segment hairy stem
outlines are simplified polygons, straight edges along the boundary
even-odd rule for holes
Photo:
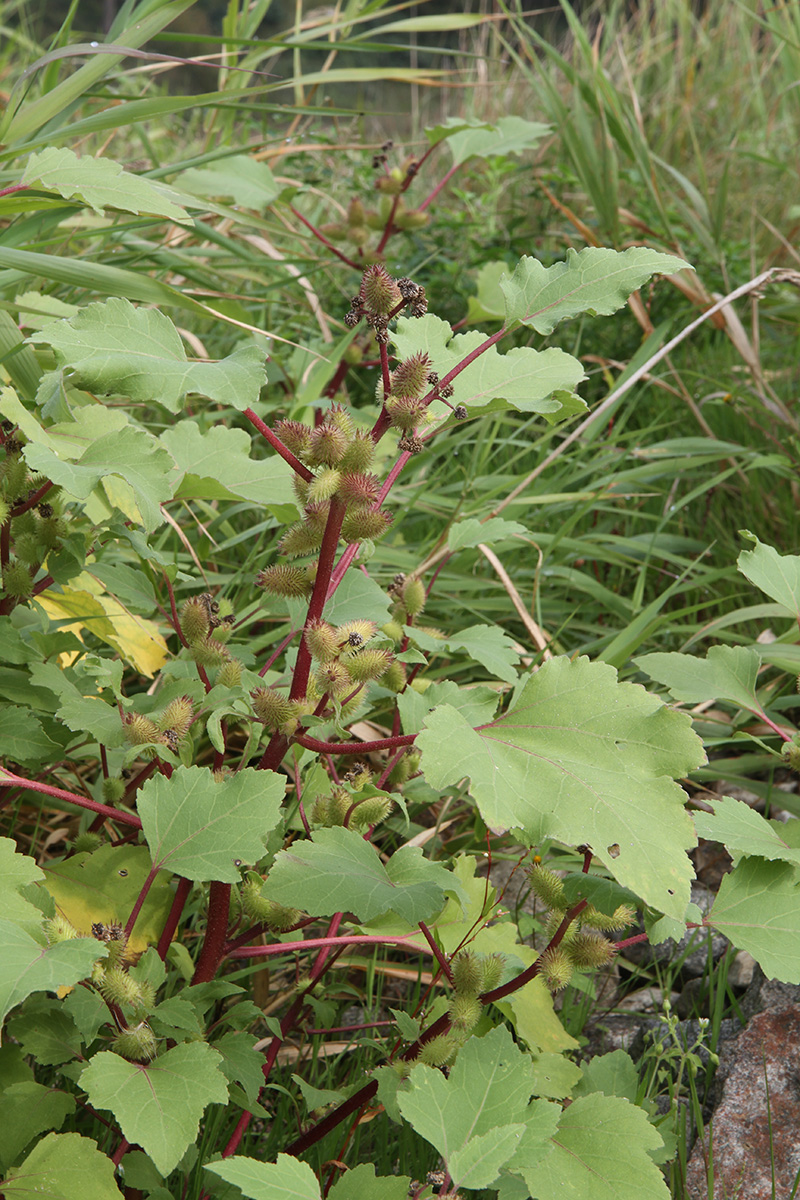
[[[207,928],[202,950],[192,980],[192,984],[207,982],[214,978],[223,955],[229,916],[231,885],[215,881],[210,886]]]

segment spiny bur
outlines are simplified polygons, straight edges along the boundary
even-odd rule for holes
[[[292,598],[309,596],[313,586],[305,571],[300,568],[285,564],[277,564],[266,568],[259,572],[256,578],[256,584],[270,594]]]
[[[58,915],[47,919],[44,923],[43,927],[45,935],[50,944],[55,944],[75,939],[81,936],[73,925],[65,918],[65,917]]]
[[[482,958],[480,963],[482,972],[481,993],[490,991],[499,986],[505,966],[504,955],[494,954]]]
[[[416,617],[424,610],[426,599],[426,591],[422,580],[415,576],[409,576],[405,581],[402,588],[401,599],[409,617]]]
[[[620,932],[626,929],[635,921],[636,911],[631,905],[623,904],[617,907],[612,915],[605,914],[590,905],[581,914],[580,918],[582,926],[600,930],[604,932]]]
[[[299,522],[289,528],[280,541],[278,548],[281,554],[291,557],[296,557],[309,554],[319,549],[322,543],[324,530],[312,528],[306,522]]]
[[[186,641],[190,644],[205,638],[208,634],[210,629],[210,621],[208,612],[206,607],[198,597],[192,597],[183,602],[180,613],[180,625]]]
[[[310,465],[318,465],[335,466],[339,464],[349,444],[348,435],[334,423],[327,420],[311,431],[309,447],[306,457]]]
[[[306,644],[314,659],[323,664],[331,663],[337,658],[340,652],[341,644],[338,632],[326,621],[319,619],[306,625],[305,634]]]
[[[568,903],[564,896],[564,887],[563,882],[557,874],[548,868],[539,865],[535,865],[530,869],[529,876],[532,888],[535,894],[548,908],[562,911],[566,911]]]
[[[457,993],[477,995],[481,991],[483,984],[483,974],[478,956],[473,951],[461,950],[451,961],[450,965],[453,987]]]
[[[389,650],[367,648],[341,658],[341,663],[351,680],[356,683],[376,680],[385,674],[391,664],[393,656]]]
[[[234,688],[240,686],[242,677],[243,665],[239,659],[233,658],[223,663],[219,669],[215,683],[227,687]]]
[[[391,388],[391,393],[396,396],[402,396],[418,398],[427,390],[429,372],[432,364],[428,355],[423,352],[419,352],[400,362],[390,376]]]
[[[111,1043],[112,1051],[131,1062],[149,1062],[155,1057],[157,1049],[157,1040],[152,1030],[146,1022],[142,1022],[135,1027],[121,1031]]]
[[[452,1025],[457,1032],[470,1032],[478,1022],[483,1012],[483,1006],[477,995],[466,993],[456,993],[449,1002],[449,1014]]]
[[[144,715],[135,713],[127,713],[122,716],[123,731],[127,742],[131,745],[144,745],[150,743],[163,743],[163,736],[156,723]]]
[[[102,789],[103,801],[107,804],[113,805],[121,801],[125,793],[126,787],[125,779],[116,777],[110,777],[103,780]]]
[[[545,950],[539,959],[540,967],[540,976],[549,989],[554,992],[561,990],[570,982],[573,972],[573,963],[565,951],[560,946],[553,949]]]
[[[304,460],[309,448],[310,443],[311,429],[302,422],[291,420],[280,420],[274,427],[275,434],[286,447],[299,459]]]
[[[369,430],[357,430],[342,457],[339,464],[340,469],[344,472],[365,472],[371,465],[375,451],[375,443]]]
[[[359,508],[347,512],[342,525],[342,535],[346,542],[354,543],[366,540],[376,540],[384,534],[391,524],[392,518],[390,514],[382,510],[366,509]]]
[[[394,806],[394,802],[387,796],[374,796],[357,803],[351,815],[349,823],[352,828],[367,828],[378,824],[390,814]]]
[[[8,596],[14,599],[21,600],[29,599],[33,593],[33,579],[27,566],[19,560],[13,560],[6,565],[3,571],[3,586]]]
[[[112,966],[104,972],[97,985],[98,989],[106,1000],[117,1005],[134,1005],[140,1001],[141,997],[140,985],[120,966]]]
[[[280,729],[291,719],[293,712],[291,703],[286,695],[271,687],[258,688],[251,695],[255,715],[264,724],[267,729],[274,730]]]
[[[165,708],[158,721],[158,726],[161,731],[171,730],[180,738],[185,737],[189,730],[194,719],[195,711],[194,704],[189,696],[185,695],[172,700]]]
[[[333,467],[326,467],[321,470],[310,484],[308,490],[308,501],[313,504],[330,500],[339,490],[342,479],[341,471]]]
[[[448,1063],[460,1047],[459,1039],[451,1034],[444,1034],[427,1041],[422,1047],[415,1061],[433,1067],[439,1067]]]
[[[598,934],[582,930],[577,932],[565,947],[565,951],[572,963],[580,969],[596,969],[607,965],[613,960],[615,953],[615,948],[609,940]]]

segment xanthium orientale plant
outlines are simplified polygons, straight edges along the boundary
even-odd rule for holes
[[[439,1158],[439,1195],[493,1187],[502,1199],[586,1195],[643,1200],[665,1196],[659,1115],[634,1102],[614,1055],[582,1071],[551,998],[571,980],[610,963],[640,911],[650,940],[660,942],[693,924],[718,927],[781,978],[800,978],[795,875],[797,853],[766,820],[728,799],[692,822],[679,781],[705,760],[690,718],[599,661],[554,657],[520,673],[517,647],[497,626],[473,625],[449,633],[422,624],[436,575],[371,572],[376,543],[399,526],[391,491],[406,467],[435,437],[488,410],[510,408],[556,420],[580,411],[581,363],[560,349],[497,348],[515,330],[546,334],[579,313],[612,314],[652,276],[685,269],[684,261],[647,248],[583,250],[548,268],[527,256],[499,284],[506,315],[497,334],[458,333],[430,311],[423,283],[391,272],[381,259],[391,233],[424,224],[425,210],[400,207],[417,164],[384,173],[379,211],[352,202],[341,225],[317,232],[362,248],[371,229],[383,231],[342,320],[341,360],[305,418],[263,398],[264,352],[250,342],[218,362],[190,363],[171,319],[119,296],[88,304],[36,331],[24,349],[35,387],[17,375],[1,392],[2,629],[11,685],[28,698],[7,716],[1,783],[9,799],[50,801],[84,813],[68,854],[44,867],[2,839],[3,952],[0,1156],[6,1196],[44,1185],[61,1196],[136,1194],[226,1195],[232,1185],[255,1200],[281,1193],[336,1200],[429,1194],[434,1180],[375,1174],[371,1163],[353,1164],[332,1187],[327,1162],[360,1113],[403,1125]],[[337,1010],[331,969],[348,951],[375,948],[428,959],[429,981],[420,1001],[396,1012],[396,1030],[363,1082],[302,1096],[310,1115],[265,1162],[258,1151],[283,1050]],[[263,606],[245,619],[227,595],[188,578],[157,540],[171,498],[235,499],[235,484],[284,526],[249,583]],[[543,912],[536,948],[506,919],[472,852],[441,862],[404,834],[408,812],[457,796],[495,838],[513,830],[509,845],[577,848],[582,869],[564,873],[535,858],[529,880]],[[796,757],[796,734],[772,720],[757,692],[758,650],[716,646],[703,661],[676,654],[645,655],[636,665],[683,702],[715,698],[766,719]],[[737,862],[705,919],[690,906],[691,849],[698,833],[726,842]],[[758,543],[740,562],[745,575],[793,613],[800,594],[799,564]],[[156,434],[134,407],[149,404],[179,415],[190,393],[227,406],[228,419],[202,428],[190,414]],[[373,413],[350,406],[340,388],[349,367],[373,353],[378,366]],[[284,973],[277,1008],[255,1003],[238,981],[272,963]],[[519,532],[495,516],[489,525],[453,527],[452,551]],[[269,652],[246,635],[262,609],[284,616],[287,633]],[[432,662],[466,656],[483,675],[477,688],[429,672]],[[162,603],[172,647],[149,619],[122,623],[150,595]],[[458,123],[431,131],[431,147],[459,137],[462,162],[475,129]],[[275,456],[254,471],[239,413]],[[784,924],[766,929],[765,892]],[[28,171],[58,191],[48,163]],[[67,762],[77,782],[70,788],[52,766]],[[126,597],[124,606],[101,586],[105,578]]]

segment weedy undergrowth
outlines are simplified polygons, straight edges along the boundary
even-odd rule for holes
[[[5,1195],[45,1185],[60,1195],[227,1195],[232,1185],[256,1200],[281,1192],[338,1199],[431,1194],[410,1160],[381,1175],[349,1150],[360,1124],[396,1121],[439,1166],[439,1195],[489,1188],[509,1197],[668,1195],[659,1165],[667,1156],[655,1117],[610,1058],[579,1067],[551,994],[612,960],[638,910],[653,942],[700,924],[720,928],[782,978],[800,973],[793,932],[768,928],[763,899],[794,912],[796,849],[767,820],[727,799],[692,823],[679,782],[706,760],[690,716],[588,657],[529,659],[498,626],[452,621],[447,632],[424,622],[439,570],[389,574],[379,548],[402,535],[403,510],[393,506],[394,485],[432,441],[489,412],[514,410],[557,422],[581,412],[582,364],[562,350],[524,344],[578,314],[612,314],[651,277],[688,269],[685,261],[644,247],[574,251],[550,268],[527,255],[498,283],[503,322],[494,334],[458,333],[433,311],[422,274],[390,270],[384,252],[394,234],[420,227],[453,170],[443,170],[424,202],[406,208],[405,195],[449,143],[455,167],[510,135],[491,123],[451,121],[429,130],[427,153],[390,166],[388,146],[376,159],[378,207],[353,199],[344,221],[321,228],[283,198],[321,244],[333,247],[347,286],[334,341],[304,402],[270,391],[263,341],[251,334],[221,360],[189,360],[176,325],[152,303],[182,296],[173,284],[96,274],[123,294],[57,311],[27,340],[6,328],[8,383],[1,391],[0,544],[6,711],[0,784],[17,820],[46,803],[81,815],[66,853],[41,867],[10,838],[2,839],[3,1081],[0,1147]],[[363,1044],[364,1075],[318,1090],[301,1050],[320,1027],[371,1030],[370,1013],[345,1021],[336,971],[375,952],[387,972],[424,961],[419,1004],[395,988],[388,1037]],[[122,208],[186,224],[205,202],[121,170],[111,159],[34,150],[7,191]],[[164,537],[165,507],[174,498],[214,505],[241,499],[261,535],[256,568],[234,601]],[[644,656],[636,665],[683,702],[715,698],[756,716],[795,754],[795,739],[756,691],[762,660],[752,647],[713,647],[705,661],[681,654]],[[548,912],[536,950],[503,915],[474,851],[437,859],[425,846],[452,804],[495,846],[522,846],[533,890]],[[699,832],[725,842],[738,861],[707,918],[690,906],[691,849]],[[786,611],[798,610],[799,564],[758,543],[739,564]],[[454,522],[445,553],[524,535],[524,525],[497,517]],[[296,1127],[280,1128],[273,1107],[292,1082]],[[349,373],[375,381],[370,404],[352,404]],[[563,848],[579,849],[582,870],[557,870]],[[534,145],[542,128],[521,121],[516,144]],[[255,982],[269,967],[277,996]],[[298,1047],[293,1082],[281,1069]],[[270,457],[251,458],[252,436]],[[28,137],[24,109],[13,118]]]

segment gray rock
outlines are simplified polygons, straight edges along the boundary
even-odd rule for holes
[[[714,961],[720,958],[729,944],[727,939],[717,932],[700,930],[688,930],[678,943],[671,939],[654,946],[645,941],[625,948],[624,954],[630,961],[644,965],[652,963],[680,963],[680,975],[685,980],[702,976],[708,964],[709,950]],[[692,884],[691,893],[692,900],[705,915],[710,909],[715,899],[714,892],[695,880]]]

